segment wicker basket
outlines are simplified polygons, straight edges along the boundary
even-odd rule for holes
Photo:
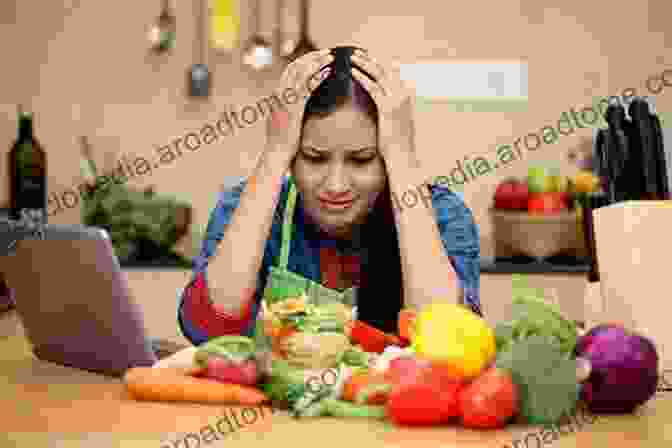
[[[496,257],[508,257],[520,254],[535,258],[541,259],[561,254],[569,254],[577,256],[587,256],[582,228],[581,213],[580,209],[569,211],[564,211],[551,215],[536,215],[523,211],[514,211],[490,209],[490,213],[492,221]]]

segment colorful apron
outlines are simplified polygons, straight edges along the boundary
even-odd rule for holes
[[[308,298],[308,302],[318,306],[337,301],[354,307],[356,303],[356,288],[350,288],[342,292],[328,288],[319,283],[287,270],[293,229],[293,219],[297,198],[297,190],[291,177],[289,183],[289,192],[283,218],[281,249],[278,266],[271,266],[269,276],[262,300],[266,301],[268,306],[286,298],[299,296],[304,292]]]
[[[288,270],[288,265],[292,236],[294,228],[293,223],[298,191],[291,176],[289,182],[289,191],[283,217],[280,257],[277,266],[271,266],[265,289],[261,300],[268,306],[275,304],[287,298],[300,296],[305,294],[308,299],[308,303],[319,306],[335,302],[343,303],[354,308],[356,304],[356,288],[350,288],[344,291],[340,291],[328,288],[319,283]],[[263,335],[262,315],[257,318],[255,333],[258,343],[264,343],[269,341]],[[352,314],[355,319],[356,309]],[[264,307],[260,307],[261,314]]]

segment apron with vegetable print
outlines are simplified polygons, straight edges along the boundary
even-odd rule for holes
[[[318,307],[336,303],[340,303],[353,308],[353,320],[356,316],[356,288],[352,287],[342,291],[328,288],[317,282],[288,270],[288,266],[293,228],[293,218],[295,210],[298,192],[291,176],[289,182],[289,190],[286,205],[283,216],[280,256],[277,266],[271,266],[265,289],[262,298],[261,312],[289,298],[294,298],[304,296],[308,304]],[[261,323],[263,318],[259,315],[255,332],[259,343],[268,342],[268,338],[264,336],[264,329]]]

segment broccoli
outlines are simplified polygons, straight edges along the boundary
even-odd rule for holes
[[[576,375],[576,362],[572,359],[568,359],[559,347],[550,345],[544,336],[531,336],[512,345],[503,351],[499,352],[495,363],[496,367],[505,369],[511,372],[513,381],[518,387],[520,398],[520,413],[530,424],[550,424],[556,422],[565,415],[570,415],[575,411],[579,396],[579,390]]]
[[[557,306],[547,302],[530,291],[521,291],[514,298],[512,308],[513,320],[498,323],[495,327],[495,335],[498,352],[509,350],[514,345],[531,337],[543,337],[547,343],[559,349],[569,359],[575,347],[578,337],[578,331],[575,323],[565,318],[560,312]]]

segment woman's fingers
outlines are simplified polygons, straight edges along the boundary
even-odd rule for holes
[[[289,65],[285,71],[286,76],[283,76],[283,81],[285,81],[285,86],[294,86],[297,79],[302,76],[309,70],[310,74],[315,73],[327,61],[333,60],[333,56],[330,55],[330,49],[324,49],[308,53],[289,64]]]
[[[331,73],[332,69],[327,67],[328,68],[323,68],[320,72],[316,73],[310,77],[306,83],[306,90],[307,90],[306,94],[311,95]]]
[[[310,92],[311,82],[319,84],[321,81],[320,77],[323,70],[329,64],[333,62],[334,58],[332,54],[323,54],[321,55],[317,55],[316,58],[309,60],[304,64],[296,74],[295,78],[293,81],[293,85],[301,90],[306,89]]]
[[[380,83],[385,83],[386,79],[386,71],[380,63],[370,56],[365,52],[360,50],[355,50],[351,56],[351,60],[358,65]]]
[[[307,98],[319,85],[326,77],[325,67],[333,61],[333,56],[328,53],[328,49],[309,53],[298,59],[289,65],[284,73],[279,87],[281,96],[288,89],[293,90],[295,95]]]
[[[385,94],[384,90],[380,84],[373,81],[361,71],[357,67],[352,67],[352,74],[355,79],[360,82],[363,86],[369,93],[377,104],[380,106],[382,101]]]

